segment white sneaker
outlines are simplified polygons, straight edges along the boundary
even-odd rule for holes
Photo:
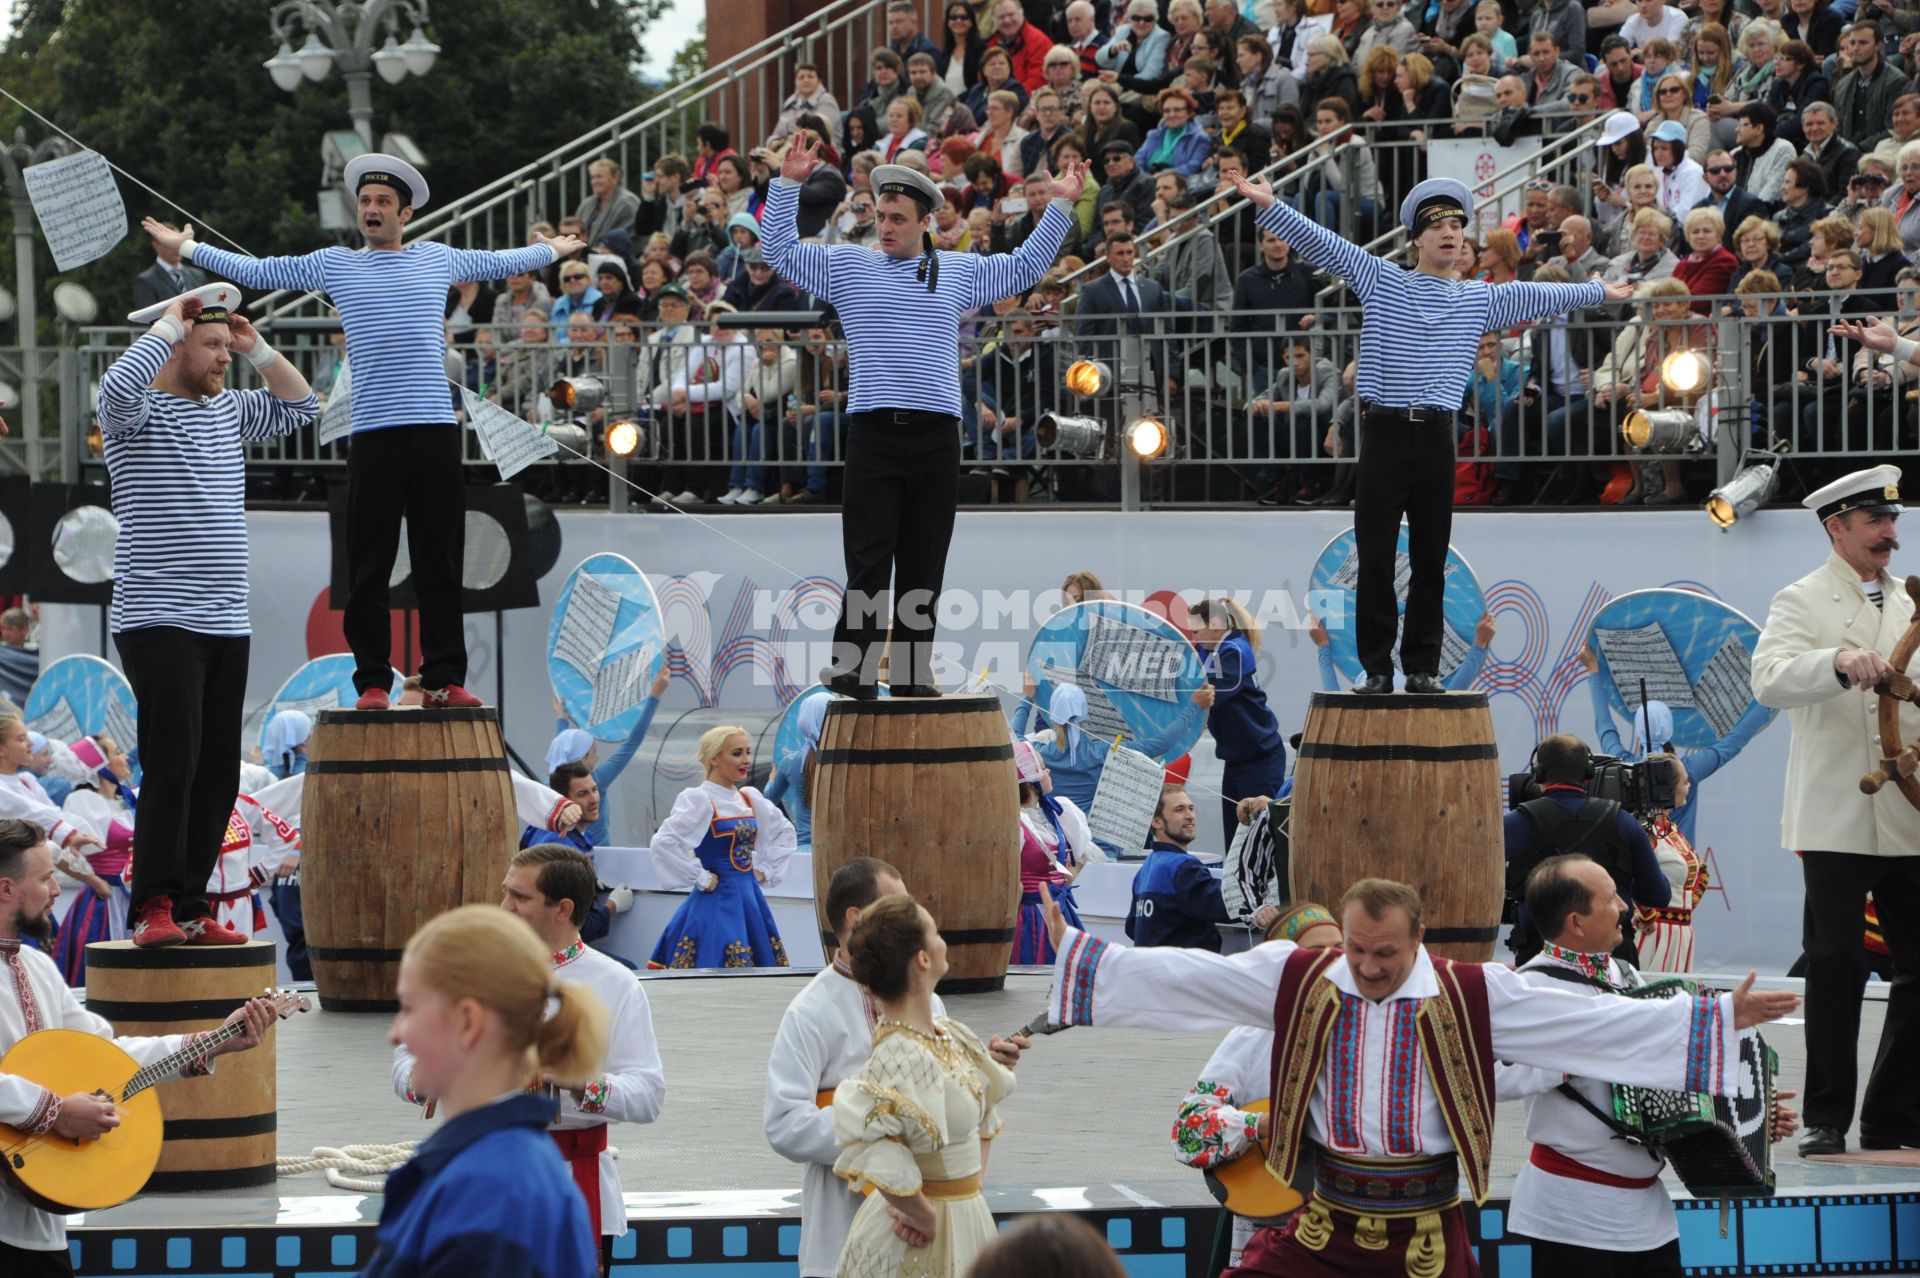
[[[743,494],[746,490],[739,487],[733,487],[717,499],[719,504],[738,504],[741,500]]]
[[[673,496],[671,500],[677,506],[686,506],[700,504],[700,498],[695,492],[683,491]]]
[[[765,499],[763,495],[759,490],[752,488],[747,488],[741,494],[736,504],[745,505],[761,504]]]

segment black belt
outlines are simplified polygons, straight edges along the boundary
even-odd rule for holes
[[[1365,415],[1385,416],[1416,424],[1445,424],[1451,426],[1457,422],[1458,411],[1429,406],[1396,407],[1363,402]]]
[[[954,427],[961,419],[953,415],[922,410],[888,408],[855,412],[848,415],[855,424],[868,423],[889,425]]]

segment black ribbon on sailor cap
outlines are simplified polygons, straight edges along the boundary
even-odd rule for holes
[[[924,188],[914,183],[898,180],[882,182],[878,189],[878,196],[895,195],[904,196],[912,200],[921,211],[922,219],[931,213],[932,201]],[[917,269],[915,279],[926,283],[930,293],[936,292],[938,264],[934,240],[930,232],[923,232],[923,256]]]
[[[411,207],[413,202],[413,192],[410,184],[396,174],[384,171],[370,170],[361,174],[356,185],[356,192],[368,184],[386,185],[394,189],[400,195],[402,207]]]
[[[1416,236],[1434,223],[1451,218],[1460,220],[1464,226],[1467,220],[1465,210],[1450,196],[1435,196],[1424,202],[1415,210],[1413,220],[1415,224],[1414,232]]]

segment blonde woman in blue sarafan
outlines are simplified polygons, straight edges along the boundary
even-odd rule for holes
[[[796,847],[795,829],[774,802],[744,784],[751,767],[751,740],[744,728],[729,725],[709,729],[700,739],[697,756],[706,776],[703,782],[682,792],[649,847],[661,888],[690,889],[687,900],[669,921],[648,965],[651,969],[715,967],[784,967],[790,964],[761,885],[777,886]]]

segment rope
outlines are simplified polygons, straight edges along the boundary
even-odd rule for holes
[[[363,1144],[334,1147],[318,1146],[307,1156],[282,1156],[277,1159],[277,1174],[282,1177],[322,1170],[327,1171],[329,1182],[337,1187],[366,1189],[379,1193],[384,1181],[356,1182],[340,1173],[348,1173],[352,1176],[380,1176],[409,1160],[418,1142],[405,1141],[392,1144]]]

